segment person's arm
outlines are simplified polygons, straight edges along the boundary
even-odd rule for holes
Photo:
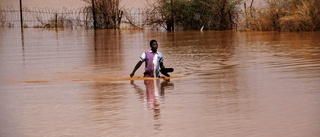
[[[161,53],[161,58],[159,62],[160,64],[160,68],[164,70],[165,68],[163,61],[163,57]]]
[[[164,67],[163,62],[160,62],[160,66],[161,70],[160,69],[161,74],[165,75],[166,77],[170,77],[170,76],[167,72],[165,66]]]
[[[165,69],[165,65],[164,67],[163,62],[160,62],[160,68],[164,70]]]
[[[131,74],[130,73],[130,77],[133,77],[137,69],[142,65],[143,61],[140,60],[136,65],[133,70]]]

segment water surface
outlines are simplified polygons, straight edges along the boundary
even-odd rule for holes
[[[159,32],[147,31],[83,30],[24,29],[22,36],[20,29],[0,29],[0,136],[21,136],[25,137],[86,136],[98,137],[105,136],[135,136],[139,137],[148,136],[181,136],[185,137],[202,136],[233,137],[244,136],[249,137],[264,136],[299,137],[303,136],[316,137],[320,135],[320,83],[320,32],[306,32],[300,33],[274,32],[195,31]],[[129,79],[129,75],[142,52],[149,49],[148,43],[152,39],[158,40],[159,46],[159,51],[163,53],[165,66],[176,68],[169,80],[160,79],[142,80],[143,66],[136,72],[135,79]]]

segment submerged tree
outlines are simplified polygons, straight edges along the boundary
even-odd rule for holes
[[[96,24],[97,28],[104,29],[118,29],[120,26],[122,16],[123,12],[121,7],[120,6],[120,0],[93,0],[95,4],[95,8]],[[92,0],[82,0],[91,4],[92,4]],[[92,9],[92,6],[90,6],[86,8]]]
[[[180,30],[193,30],[202,28],[206,29],[215,30],[224,30],[231,29],[234,23],[234,19],[237,14],[237,5],[243,0],[156,0],[156,2],[152,3],[149,2],[149,6],[146,11],[147,18],[146,22],[150,25],[152,25],[155,27],[163,27],[167,30],[173,30],[173,28]]]

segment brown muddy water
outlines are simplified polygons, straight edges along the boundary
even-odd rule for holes
[[[22,36],[20,29],[7,29],[1,28],[0,33],[0,137],[99,137],[103,136],[114,137],[125,137],[129,136],[142,137],[156,136],[173,137],[320,137],[320,32],[247,32],[221,31],[183,31],[174,33],[145,31],[85,30],[71,30],[25,29]],[[141,53],[149,49],[148,42],[152,39],[158,40],[159,46],[159,51],[163,53],[165,66],[176,68],[169,79],[156,79],[142,80],[143,66],[137,71],[134,79],[130,79],[129,76]]]

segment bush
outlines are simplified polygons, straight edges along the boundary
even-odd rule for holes
[[[276,0],[266,0],[267,4],[265,8],[260,10],[253,13],[251,13],[255,15],[254,18],[247,18],[246,21],[249,25],[247,27],[254,30],[265,30],[288,31],[313,31],[320,30],[320,0],[284,0],[280,1]]]
[[[4,11],[2,8],[1,4],[0,6],[0,26],[4,26],[4,25],[6,22]]]
[[[146,11],[147,15],[147,21],[149,25],[153,25],[156,27],[163,27],[168,30],[173,30],[174,25],[174,29],[183,30],[195,30],[204,27],[204,29],[217,30],[224,30],[231,29],[235,22],[233,21],[237,14],[237,10],[236,6],[243,0],[158,0],[154,3],[149,3],[149,7]]]
[[[308,1],[299,1],[301,2],[297,5],[294,5],[294,10],[288,10],[288,12],[285,17],[280,18],[280,22],[281,30],[292,31],[307,31],[320,30],[319,24],[320,22],[320,10],[319,12],[320,6],[319,7],[320,0],[310,0]]]
[[[122,9],[120,6],[120,0],[94,0],[95,4],[95,6],[96,22],[97,28],[106,29],[112,29],[110,28],[116,29],[120,27],[120,23],[122,16]],[[91,4],[92,1],[90,0],[82,0]],[[88,9],[92,9],[92,6],[88,6],[90,7],[85,7]]]

